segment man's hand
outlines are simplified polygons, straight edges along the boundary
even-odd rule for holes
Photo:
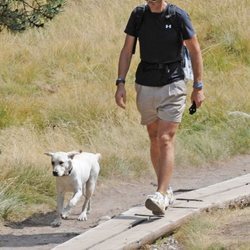
[[[125,109],[126,105],[126,92],[125,85],[123,83],[119,83],[121,84],[118,84],[117,89],[115,95],[115,100],[117,105],[122,108]]]
[[[205,100],[205,97],[202,88],[201,90],[195,89],[193,89],[193,91],[191,95],[191,101],[192,103],[195,102],[197,108],[199,108],[204,100]]]

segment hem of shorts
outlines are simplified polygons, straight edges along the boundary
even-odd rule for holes
[[[156,121],[158,120],[156,119],[153,120],[148,122],[141,121],[141,125],[146,126],[151,124]]]
[[[177,123],[181,123],[183,116],[182,118],[182,114],[181,117],[178,119],[172,118],[174,119],[168,118],[163,118],[158,116],[158,119],[169,122]]]
[[[159,117],[156,117],[158,118],[148,122],[141,121],[141,125],[145,126],[149,125],[154,122],[158,120],[162,120],[167,122],[171,122],[180,124],[182,120],[183,119],[178,120],[178,121],[170,119],[163,119]]]

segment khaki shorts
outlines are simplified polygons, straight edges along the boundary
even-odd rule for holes
[[[141,125],[147,125],[159,119],[172,122],[180,123],[182,118],[183,113],[186,105],[186,98],[187,92],[186,83],[182,80],[160,87],[156,87],[146,86],[135,84],[136,94],[137,92],[136,102],[138,110],[141,115]]]

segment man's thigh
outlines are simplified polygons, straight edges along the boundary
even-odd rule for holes
[[[147,125],[147,128],[149,136],[153,137],[158,137],[158,138],[162,136],[166,135],[169,137],[174,137],[176,133],[179,126],[179,123],[166,121],[159,119],[157,119],[157,120]]]

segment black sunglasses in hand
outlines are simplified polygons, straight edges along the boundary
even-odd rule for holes
[[[193,103],[189,109],[189,114],[192,115],[196,112],[196,104],[194,101]]]

